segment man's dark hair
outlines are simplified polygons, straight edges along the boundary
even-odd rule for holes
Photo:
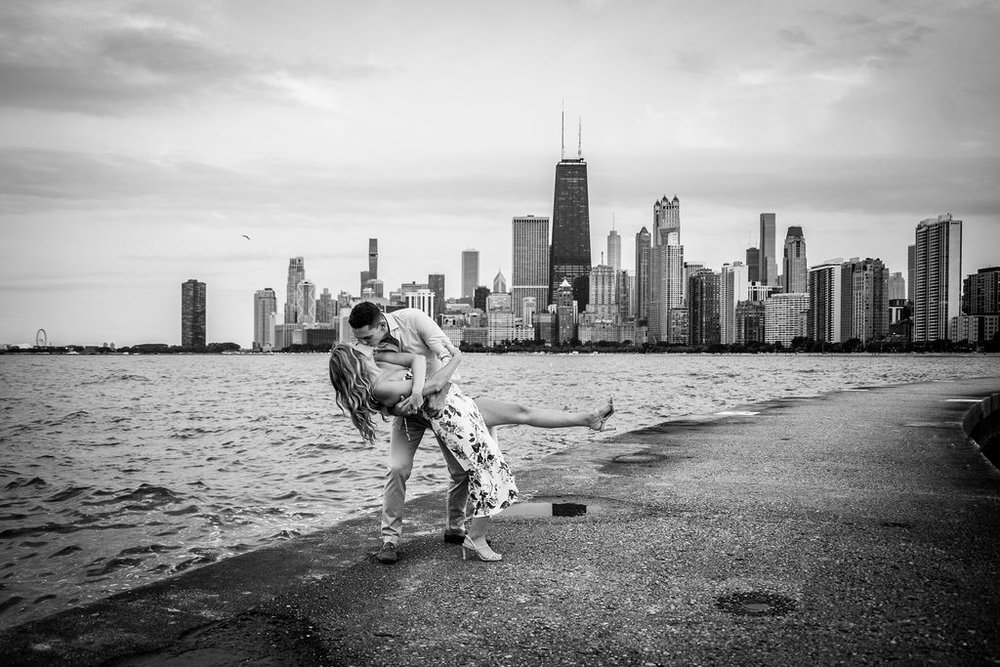
[[[381,316],[381,311],[377,305],[368,301],[362,301],[354,306],[351,311],[348,321],[350,326],[354,329],[373,326]]]

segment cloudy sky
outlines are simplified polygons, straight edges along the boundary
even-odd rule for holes
[[[964,221],[964,274],[1000,262],[1000,3],[931,0],[652,2],[637,1],[379,2],[224,0],[154,1],[12,0],[0,7],[0,343],[27,343],[43,327],[54,344],[180,342],[180,282],[195,277],[208,285],[208,340],[251,344],[253,291],[272,286],[282,302],[289,256],[304,256],[307,278],[332,292],[358,291],[370,236],[380,241],[380,276],[389,288],[444,272],[449,296],[458,296],[461,250],[479,249],[484,285],[499,271],[510,277],[510,219],[517,214],[551,215],[554,168],[560,157],[560,112],[566,109],[566,154],[575,157],[581,117],[583,154],[589,165],[592,242],[596,264],[613,224],[623,238],[624,266],[633,268],[634,234],[651,221],[654,200],[679,196],[685,257],[717,269],[753,246],[760,212],[776,212],[780,239],[789,225],[803,226],[811,265],[832,257],[880,257],[892,271],[903,271],[917,221],[947,212]]]

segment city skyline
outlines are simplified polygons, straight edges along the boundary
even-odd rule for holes
[[[616,3],[461,5],[301,3],[294,15],[268,3],[72,4],[41,1],[0,6],[0,31],[8,47],[0,62],[0,343],[25,344],[43,327],[54,344],[178,342],[176,285],[195,275],[212,293],[207,325],[209,342],[235,341],[249,348],[254,316],[247,304],[257,289],[279,289],[289,257],[305,257],[316,288],[355,291],[370,237],[379,237],[379,276],[387,288],[444,274],[448,296],[458,296],[461,250],[476,247],[484,273],[510,275],[511,217],[552,217],[552,177],[560,155],[561,109],[572,127],[581,116],[589,181],[591,248],[604,248],[611,227],[622,234],[623,268],[634,272],[634,234],[652,226],[652,202],[664,194],[684,200],[684,258],[717,271],[755,246],[760,213],[774,212],[779,242],[790,225],[803,228],[811,266],[833,257],[881,258],[889,272],[904,272],[916,223],[948,212],[964,222],[963,275],[1000,263],[1000,197],[995,186],[1000,160],[1000,67],[992,56],[1000,22],[995,3],[849,2],[823,9],[773,3],[750,10],[739,3]],[[545,54],[518,49],[506,36],[513,33],[546,36]],[[656,39],[662,25],[670,25],[674,40]]]

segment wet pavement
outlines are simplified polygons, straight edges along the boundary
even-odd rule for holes
[[[29,665],[704,665],[849,664],[897,661],[921,664],[1000,664],[1000,474],[967,433],[996,437],[1000,415],[1000,377],[841,392],[820,397],[765,402],[621,434],[581,435],[578,445],[515,472],[525,501],[496,519],[490,541],[505,558],[497,564],[462,560],[460,547],[442,542],[443,494],[408,501],[402,560],[391,567],[375,563],[379,519],[373,514],[0,633],[0,662]]]

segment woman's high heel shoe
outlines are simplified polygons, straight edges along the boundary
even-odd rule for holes
[[[462,545],[463,560],[467,559],[470,551],[482,561],[501,561],[502,555],[495,552],[491,549],[489,545],[479,548],[467,536]]]
[[[601,432],[605,430],[605,426],[608,419],[614,414],[615,410],[613,404],[613,398],[609,398],[608,409],[606,413],[602,415],[599,419],[590,426],[591,429],[597,432]]]

